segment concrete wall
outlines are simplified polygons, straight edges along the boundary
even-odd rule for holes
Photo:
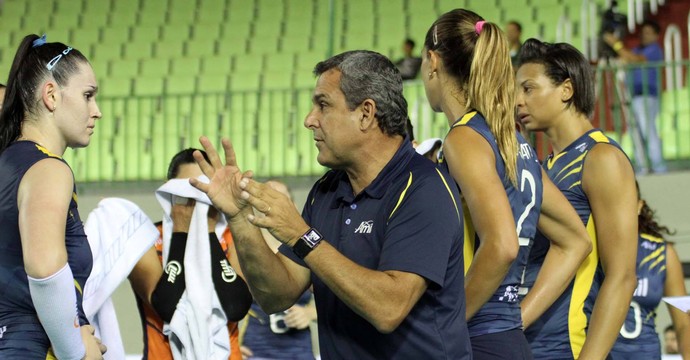
[[[679,172],[665,175],[652,175],[639,178],[643,196],[657,213],[662,223],[677,231],[676,235],[668,239],[676,242],[676,248],[682,261],[690,261],[690,172]],[[80,211],[84,220],[90,211],[96,207],[101,198],[114,196],[126,198],[136,203],[155,221],[161,219],[161,212],[153,194],[159,184],[147,183],[140,184],[86,185],[79,187]],[[126,281],[120,286],[114,297],[122,335],[127,353],[136,354],[142,351],[142,342],[141,323],[130,286]],[[311,186],[315,179],[290,179],[287,183],[291,186],[296,203],[301,207]],[[660,306],[657,327],[659,331],[671,322],[665,306]],[[687,281],[686,287],[690,285]]]

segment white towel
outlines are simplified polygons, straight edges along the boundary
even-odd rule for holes
[[[88,216],[85,226],[85,232],[88,238],[94,261],[92,271],[85,285],[83,296],[83,308],[87,317],[96,330],[96,334],[108,348],[104,359],[123,359],[125,355],[115,311],[110,297],[124,279],[125,280],[133,268],[146,251],[151,248],[159,235],[158,230],[150,220],[137,205],[127,200],[118,198],[107,198],[100,201],[97,207]]]
[[[211,202],[207,195],[191,186],[188,179],[172,179],[162,186],[156,191],[156,196],[165,213],[163,223],[163,259],[165,268],[172,231],[171,206],[172,208],[172,195],[197,200],[191,221],[184,258],[183,276],[185,276],[186,288],[178,304],[170,323],[164,325],[164,332],[169,338],[174,359],[228,359],[230,355],[230,345],[227,318],[221,306],[212,281],[210,249],[207,225],[207,215]],[[218,238],[222,236],[227,224],[223,216],[215,228]],[[201,176],[200,181],[208,182],[208,178]]]

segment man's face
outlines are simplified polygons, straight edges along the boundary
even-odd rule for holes
[[[664,336],[665,352],[667,354],[678,354],[678,345],[675,331],[671,330],[664,332]]]
[[[340,88],[341,71],[333,69],[322,73],[317,81],[312,100],[313,104],[312,109],[304,121],[304,126],[313,131],[313,137],[319,152],[317,158],[318,162],[322,165],[331,168],[342,168],[352,164],[354,151],[358,146],[361,139],[359,126],[362,114],[358,106],[352,110],[348,108],[344,94]]]
[[[514,43],[518,43],[520,40],[521,33],[517,26],[511,23],[506,26],[506,33],[509,43],[513,44]]]
[[[658,38],[658,33],[656,33],[653,27],[648,25],[641,27],[640,38],[640,40],[642,45],[648,45],[657,42]]]

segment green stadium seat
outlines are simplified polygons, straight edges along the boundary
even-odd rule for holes
[[[199,9],[196,15],[196,22],[197,26],[200,24],[210,25],[208,24],[222,24],[225,20],[225,12],[219,9],[215,8],[199,8]]]
[[[111,45],[116,44],[123,44],[129,42],[130,36],[130,27],[106,27],[101,30],[101,36],[100,38],[102,43]]]
[[[223,28],[222,24],[206,22],[202,24],[197,24],[191,28],[191,39],[193,40],[216,39],[220,38],[222,33]]]
[[[156,96],[160,96],[163,92],[163,86],[164,82],[162,77],[146,76],[140,76],[134,80],[133,92],[135,96],[141,96],[145,97]]]
[[[67,30],[77,27],[79,24],[80,19],[79,16],[79,12],[69,12],[65,13],[57,12],[52,15],[50,25],[52,29],[56,29]]]
[[[277,72],[279,71],[284,72],[292,72],[295,66],[295,53],[277,53],[275,54],[267,54],[264,61],[265,65],[265,69],[268,71]]]
[[[206,75],[210,75],[223,74],[227,75],[230,73],[232,66],[232,58],[225,56],[210,56],[202,58],[202,63],[201,70],[202,74]]]
[[[140,74],[139,67],[139,60],[133,59],[135,60],[124,60],[112,61],[110,65],[109,74],[112,77],[127,77],[134,78]]]
[[[180,57],[172,59],[172,63],[171,72],[172,75],[195,75],[199,74],[201,65],[201,61],[200,57]]]
[[[275,72],[267,71],[263,73],[263,83],[262,88],[266,90],[284,90],[292,88],[293,73],[289,71],[285,71]]]
[[[92,46],[91,45],[99,43],[99,32],[95,31],[77,29],[77,30],[73,31],[71,40],[71,44],[76,48],[81,50],[83,49],[85,50]]]
[[[203,38],[201,39],[194,39],[186,42],[185,47],[185,52],[186,56],[193,57],[205,56],[214,55],[216,52],[217,43],[215,39],[211,38]]]
[[[140,75],[145,76],[163,77],[167,76],[170,72],[170,60],[166,58],[149,58],[145,59],[142,59],[140,63],[141,65],[140,71]]]
[[[19,32],[20,36],[25,33],[22,29],[22,16],[16,17],[7,17],[3,16],[0,22],[0,31],[9,35],[12,32]]]
[[[257,37],[259,36],[251,38],[248,42],[249,52],[255,54],[268,54],[277,52],[278,48],[278,36],[271,36]]]
[[[85,13],[80,14],[79,28],[85,31],[75,31],[73,36],[77,36],[78,33],[94,33],[98,36],[98,29],[107,24],[109,15],[108,12],[102,11],[103,12]]]
[[[172,13],[192,13],[196,12],[197,6],[196,1],[180,0],[171,0],[169,3],[169,11],[172,15]],[[215,2],[218,3],[220,2]]]
[[[222,56],[229,57],[237,55],[246,54],[247,52],[247,39],[241,39],[230,40],[226,38],[218,40],[218,43],[216,51],[216,56]]]
[[[131,28],[131,40],[135,42],[147,42],[151,43],[159,41],[160,37],[160,27],[153,25],[147,25],[145,26],[139,26]]]
[[[133,41],[123,45],[124,55],[123,53],[123,58],[128,59],[148,59],[153,57],[153,44],[150,42],[135,42]]]
[[[173,25],[189,25],[194,24],[195,20],[195,10],[188,11],[190,10],[181,11],[176,9],[172,9],[174,10],[168,13],[167,23]],[[194,2],[189,2],[192,3]]]
[[[48,30],[51,16],[49,13],[39,12],[24,17],[22,25],[22,29],[26,32],[38,33],[39,34],[44,33]]]
[[[199,75],[197,87],[199,93],[225,93],[228,89],[228,78],[229,77],[215,74]]]
[[[263,55],[248,54],[244,55],[235,56],[233,60],[233,72],[258,72],[262,71],[264,67],[263,62],[264,59]]]
[[[257,91],[260,87],[260,73],[249,72],[251,73],[235,73],[230,76],[230,80],[229,87],[230,91]]]
[[[63,28],[64,29],[59,29],[50,29],[45,32],[48,37],[48,41],[52,42],[54,41],[61,42],[69,46],[72,44],[71,37],[71,30]]]
[[[301,52],[310,51],[311,44],[310,37],[306,36],[290,35],[283,35],[278,40],[278,53],[284,53]]]
[[[155,44],[155,56],[161,58],[166,58],[168,59],[173,58],[180,57],[184,55],[184,44],[183,40],[178,42],[168,42],[162,43],[160,42]]]
[[[17,0],[15,1],[4,1],[0,7],[0,11],[3,21],[3,22],[10,19],[20,19],[26,14],[28,1]]]
[[[195,27],[193,26],[181,24],[176,24],[172,25],[169,24],[161,26],[160,32],[161,36],[159,41],[164,42],[172,41],[175,42],[183,40],[187,40],[191,38],[192,29]]]
[[[122,44],[102,43],[97,43],[92,46],[92,50],[91,57],[96,59],[103,60],[111,60],[120,59],[123,55]]]
[[[196,77],[193,75],[172,75],[167,77],[166,86],[166,94],[175,95],[187,95],[192,94],[196,92]]]
[[[99,91],[103,97],[126,97],[132,95],[132,79],[123,77],[110,77],[110,78],[99,80],[99,85],[100,89]]]

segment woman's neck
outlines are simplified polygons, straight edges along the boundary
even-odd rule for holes
[[[559,116],[554,123],[554,125],[547,129],[545,132],[553,148],[555,154],[559,153],[569,145],[588,131],[594,128],[588,117],[584,115],[571,110]]]
[[[61,156],[65,153],[66,145],[53,134],[57,133],[56,130],[50,130],[36,126],[33,122],[25,120],[22,126],[22,129],[18,140],[27,140],[38,144],[45,148],[52,153]]]

